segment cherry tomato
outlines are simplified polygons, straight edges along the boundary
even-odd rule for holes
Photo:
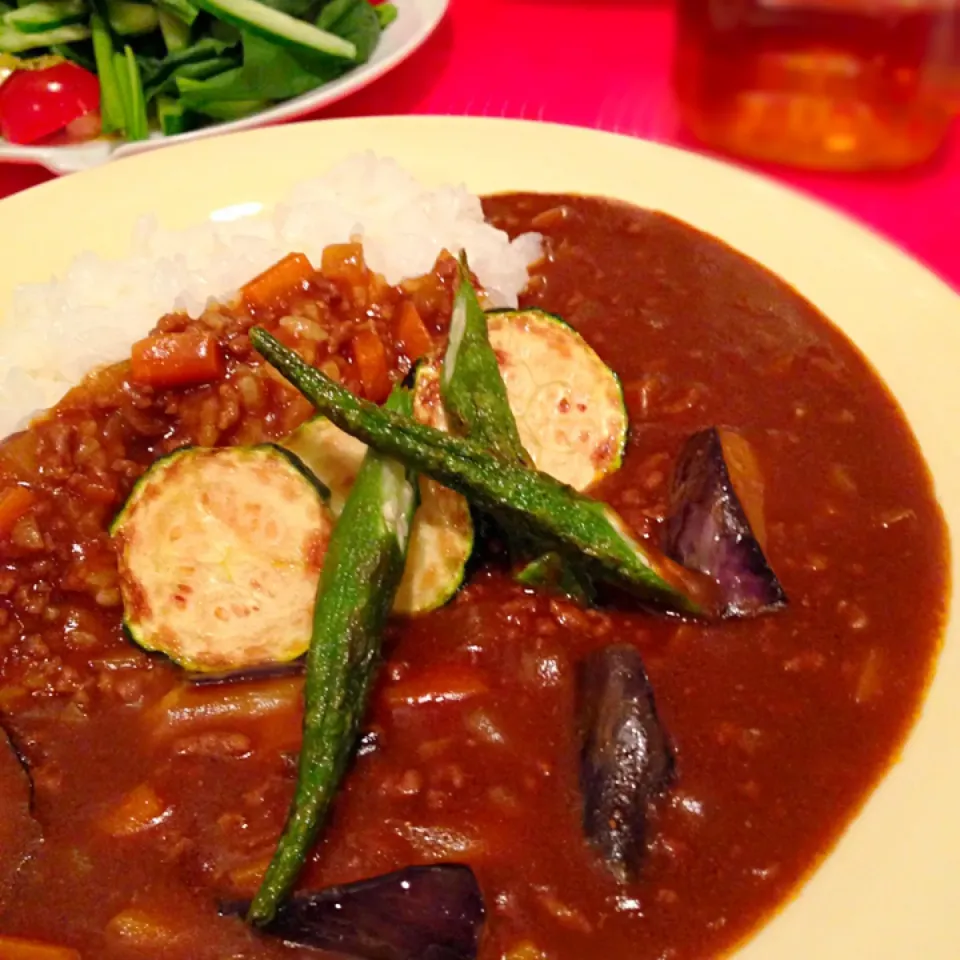
[[[99,82],[96,76],[73,63],[64,62],[43,69],[35,70],[17,70],[0,87],[0,134],[11,143],[29,144],[54,134],[89,114],[98,112],[100,104]],[[94,129],[95,125],[80,124],[80,129]]]

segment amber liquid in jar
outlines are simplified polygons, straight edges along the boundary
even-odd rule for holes
[[[945,139],[960,93],[960,0],[678,0],[678,42],[673,79],[683,119],[692,134],[713,147],[754,159],[829,170],[897,169],[927,160]]]

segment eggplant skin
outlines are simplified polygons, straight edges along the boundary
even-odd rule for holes
[[[315,892],[295,894],[278,908],[275,918],[260,931],[291,944],[330,951],[359,960],[475,960],[486,913],[480,888],[471,868],[460,863],[407,867],[396,872]],[[220,914],[245,916],[250,902],[222,903]]]
[[[761,545],[762,532],[752,528],[738,489],[763,490],[756,461],[745,440],[731,431],[713,427],[692,435],[684,444],[674,472],[663,549],[670,558],[715,579],[719,589],[718,615],[725,618],[754,616],[786,606],[786,594],[766,558]],[[741,454],[735,465],[725,449],[735,443]],[[760,503],[753,519],[758,526],[762,524],[762,507]]]
[[[194,687],[215,686],[262,681],[303,674],[305,669],[305,660],[301,658],[295,660],[278,663],[265,664],[224,671],[220,673],[204,672],[188,672],[187,679]]]
[[[616,878],[625,882],[637,877],[646,849],[648,806],[673,782],[675,767],[673,751],[656,712],[652,691],[639,652],[628,644],[615,644],[592,653],[580,664],[578,672],[577,709],[581,742],[580,782],[583,804],[583,827],[586,836]]]

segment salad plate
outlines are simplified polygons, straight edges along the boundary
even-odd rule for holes
[[[383,32],[380,41],[369,60],[347,73],[304,94],[276,104],[262,111],[239,119],[218,123],[174,136],[165,136],[156,130],[145,140],[134,142],[103,138],[81,143],[62,145],[18,145],[0,139],[0,162],[37,164],[57,174],[67,174],[97,166],[105,162],[146,152],[175,143],[189,142],[217,135],[280,123],[308,115],[332,104],[365,87],[391,71],[417,51],[435,30],[445,14],[449,0],[396,0],[397,18]]]

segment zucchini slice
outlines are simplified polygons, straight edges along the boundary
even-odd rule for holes
[[[461,252],[459,260],[459,283],[452,309],[447,346],[442,362],[440,378],[442,400],[455,432],[480,444],[499,459],[529,468],[533,463],[520,438],[515,416],[510,404],[497,353],[491,342],[488,329],[489,318],[482,308],[471,279],[465,253]]]
[[[536,309],[517,311],[493,311],[488,314],[489,341],[497,354],[500,370],[523,445],[539,470],[582,492],[621,466],[629,422],[619,378],[575,330],[559,317]]]
[[[324,417],[317,416],[306,421],[283,442],[284,448],[293,453],[329,491],[329,506],[335,518],[339,518],[350,491],[355,481],[367,449],[366,445],[340,430]]]
[[[317,585],[333,523],[326,492],[293,455],[271,444],[261,446],[214,449],[186,447],[154,463],[139,481],[110,528],[117,551],[127,631],[138,646],[165,654],[186,669],[202,672],[220,672],[299,658],[309,647]]]
[[[426,477],[419,477],[420,504],[414,516],[404,572],[393,607],[394,614],[413,615],[427,612],[445,604],[460,586],[473,544],[473,528],[468,505],[463,498]],[[285,447],[294,453],[330,491],[330,507],[335,517],[339,517],[367,450],[367,446],[340,430],[323,417],[315,417],[304,424],[285,442]],[[442,429],[446,426],[441,404],[428,402],[425,398],[430,395],[425,382],[421,390],[420,377],[424,375],[434,377],[432,396],[439,397],[435,370],[423,375],[420,370],[430,369],[422,365],[418,372],[414,415],[423,422]]]
[[[396,597],[395,612],[412,614],[436,609],[449,601],[462,583],[466,566],[473,549],[474,531],[469,505],[462,496],[427,477],[419,476],[420,506],[415,516],[404,574]],[[416,372],[413,409],[415,420],[441,430],[448,430],[446,412],[440,399],[439,371],[427,364],[420,364]]]
[[[475,506],[539,542],[574,556],[588,576],[605,580],[628,590],[643,599],[679,613],[701,614],[713,611],[715,584],[703,575],[684,569],[648,544],[632,537],[621,519],[610,506],[576,491],[544,473],[517,466],[489,454],[480,443],[453,436],[362,399],[311,366],[260,327],[252,327],[249,334],[254,348],[307,398],[315,408],[342,429],[386,455],[464,495]]]
[[[627,414],[618,378],[575,331],[559,318],[537,310],[488,312],[489,338],[497,356],[510,407],[516,419],[521,441],[539,469],[581,491],[620,466],[626,438]],[[419,477],[420,505],[415,515],[404,575],[394,605],[394,613],[409,615],[427,612],[446,604],[461,585],[475,538],[469,506],[464,497],[424,476]],[[301,426],[285,443],[331,491],[330,507],[338,517],[368,448],[320,416]],[[449,433],[448,417],[441,396],[440,367],[437,362],[421,362],[417,368],[414,392],[414,417],[422,423]]]

